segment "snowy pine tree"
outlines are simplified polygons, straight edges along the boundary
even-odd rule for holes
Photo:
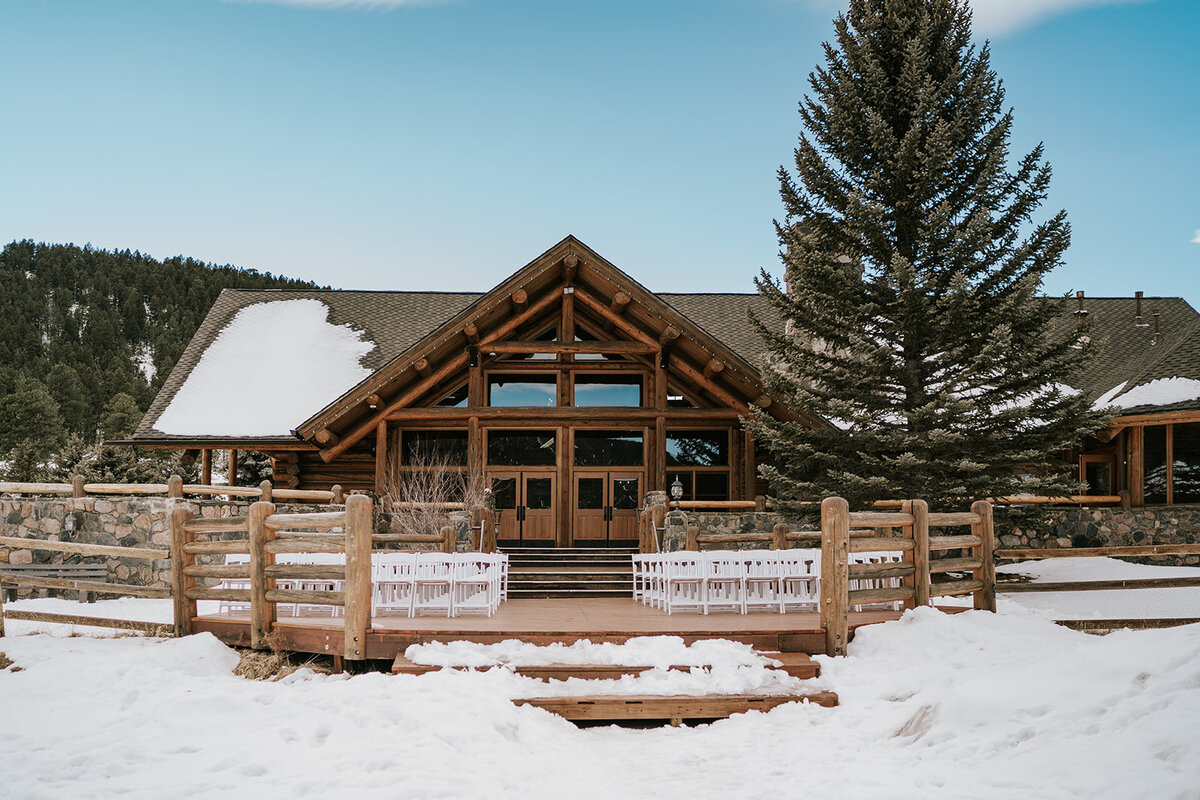
[[[985,45],[972,45],[970,12],[965,0],[854,0],[835,21],[836,45],[825,44],[825,62],[809,78],[811,93],[799,104],[803,129],[795,152],[795,175],[782,168],[779,175],[786,219],[776,224],[787,283],[782,286],[763,271],[758,287],[790,325],[783,335],[755,322],[772,356],[767,385],[795,407],[820,415],[834,424],[816,431],[761,415],[752,425],[773,459],[763,472],[782,501],[840,495],[860,506],[875,499],[917,497],[960,507],[969,499],[1024,492],[1055,495],[1075,493],[1079,485],[1062,453],[1104,422],[1068,384],[1090,353],[1083,333],[1056,334],[1052,319],[1064,313],[1064,302],[1036,296],[1046,273],[1060,263],[1070,237],[1065,211],[1037,224],[1032,215],[1046,196],[1051,172],[1041,146],[1010,164],[1008,145],[1013,119]]]

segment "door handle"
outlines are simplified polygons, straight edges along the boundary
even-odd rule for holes
[[[526,517],[525,512],[527,507],[523,506],[519,506],[517,509],[517,521],[524,521]]]

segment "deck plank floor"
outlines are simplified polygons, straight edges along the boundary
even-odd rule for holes
[[[568,643],[585,639],[595,642],[620,642],[637,636],[678,635],[689,641],[708,638],[729,638],[769,651],[822,653],[824,635],[817,612],[763,613],[677,613],[670,615],[628,598],[548,598],[544,599],[510,599],[493,616],[465,615],[452,618],[433,615],[414,617],[388,615],[374,617],[368,636],[368,658],[393,658],[410,644],[461,639],[489,643],[515,638],[539,644]],[[280,617],[275,628],[299,651],[339,653],[341,619],[321,616],[289,617]],[[196,630],[209,630],[231,644],[242,644],[248,636],[249,615],[229,614],[199,617],[193,622]],[[889,610],[851,612],[850,628],[899,618],[899,612]]]

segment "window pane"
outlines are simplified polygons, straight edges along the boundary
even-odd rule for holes
[[[552,508],[552,479],[548,477],[526,478],[525,506],[529,509],[542,510]]]
[[[578,482],[578,508],[583,509],[601,509],[604,505],[604,479],[598,477],[580,478]]]
[[[438,407],[466,407],[468,403],[468,387],[465,385],[446,396],[435,405]]]
[[[1087,495],[1113,495],[1112,486],[1113,481],[1112,470],[1112,463],[1108,461],[1089,461],[1084,463],[1084,478],[1088,486]]]
[[[1173,425],[1173,503],[1200,503],[1200,423],[1185,423]]]
[[[728,446],[729,436],[727,431],[669,431],[667,435],[666,448],[668,466],[726,466],[729,462]]]
[[[612,504],[615,509],[637,509],[639,505],[639,478],[618,478],[613,480],[613,493]]]
[[[465,466],[467,462],[467,435],[465,431],[403,431],[402,438],[401,464],[406,465],[439,463],[443,462],[453,466]]]
[[[489,405],[500,407],[538,407],[555,406],[557,402],[556,378],[552,376],[538,375],[494,375],[489,377]]]
[[[487,450],[488,464],[494,466],[553,466],[556,462],[556,440],[554,431],[489,431]]]
[[[575,431],[575,466],[641,466],[643,462],[642,433],[631,433],[603,431]]]
[[[695,500],[720,501],[729,500],[729,474],[724,472],[696,472],[695,477]]]
[[[514,478],[496,478],[492,480],[492,492],[496,509],[513,509],[517,507],[516,498],[516,482]]]
[[[641,405],[641,394],[642,380],[640,376],[612,376],[576,375],[574,401],[576,407],[637,407]]]
[[[1149,504],[1166,504],[1166,426],[1146,426],[1144,430],[1144,503]]]

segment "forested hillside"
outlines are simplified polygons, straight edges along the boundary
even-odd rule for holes
[[[160,261],[130,250],[113,252],[84,247],[17,241],[0,250],[0,418],[0,470],[11,480],[55,477],[51,473],[70,472],[80,459],[100,461],[99,439],[126,436],[147,407],[222,288],[314,288],[314,284],[228,266],[215,266],[181,257]]]

